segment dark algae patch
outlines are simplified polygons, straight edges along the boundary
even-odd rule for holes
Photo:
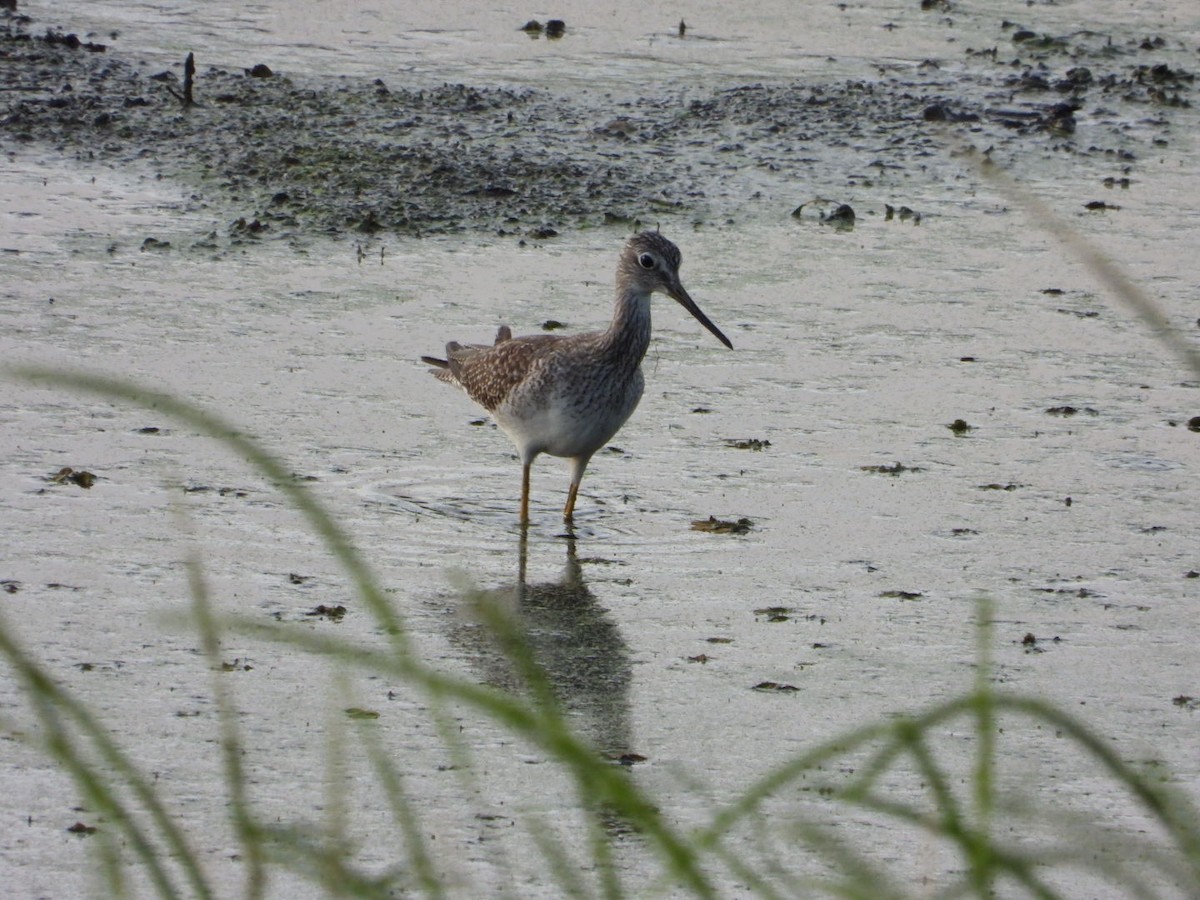
[[[77,470],[69,466],[64,467],[47,479],[54,484],[74,484],[89,490],[94,484],[97,477],[92,473],[84,470]]]
[[[342,604],[332,605],[320,604],[305,613],[306,616],[325,618],[335,622],[340,622],[345,616],[347,612],[347,608]]]
[[[755,609],[753,614],[757,617],[763,617],[767,622],[774,623],[789,621],[792,617],[793,609],[783,606],[772,606]]]
[[[924,471],[921,467],[913,466],[909,466],[899,462],[891,464],[876,464],[860,466],[860,470],[869,473],[887,475],[897,477],[905,473],[912,473]]]
[[[1089,407],[1076,407],[1068,405],[1063,405],[1048,408],[1044,411],[1050,415],[1067,418],[1080,414],[1085,414],[1091,416],[1095,416],[1100,415],[1096,409]]]
[[[763,681],[753,686],[752,690],[764,693],[794,693],[799,691],[798,687],[789,684],[770,681]]]
[[[726,446],[734,449],[760,451],[771,446],[770,441],[756,438],[750,438],[746,439],[725,439]]]
[[[1193,73],[1155,61],[1163,37],[1121,42],[1094,32],[1051,37],[1013,23],[998,24],[993,47],[961,50],[952,68],[935,64],[896,68],[868,79],[702,86],[688,81],[645,85],[639,95],[600,90],[558,93],[536,86],[400,85],[381,78],[306,77],[259,58],[222,66],[197,58],[190,82],[183,63],[148,65],[115,43],[102,48],[10,13],[0,18],[0,57],[6,84],[0,95],[0,146],[9,152],[34,146],[69,158],[117,166],[136,164],[188,184],[226,220],[231,242],[285,238],[304,233],[375,237],[483,231],[543,240],[569,229],[615,223],[649,227],[675,215],[695,224],[749,214],[786,215],[818,185],[850,188],[867,206],[856,222],[879,216],[892,198],[887,180],[936,173],[928,163],[963,138],[1003,165],[1034,152],[1045,158],[1094,161],[1098,177],[1111,176],[1114,161],[1127,170],[1170,134],[1170,110],[1191,104]],[[1103,115],[1078,116],[1100,105]]]
[[[691,524],[691,530],[717,534],[729,534],[740,535],[749,533],[754,523],[748,518],[743,517],[736,520],[726,520],[718,519],[713,515],[707,519],[693,520]]]
[[[920,599],[925,595],[921,592],[894,589],[882,591],[879,595],[881,598],[890,599],[895,599],[911,601]]]

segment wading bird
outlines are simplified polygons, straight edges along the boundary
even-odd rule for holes
[[[570,524],[581,479],[591,456],[611,439],[634,411],[645,389],[641,364],[651,336],[650,297],[660,291],[678,302],[726,346],[732,348],[731,342],[694,303],[678,278],[681,256],[677,246],[656,232],[643,232],[629,239],[622,252],[616,271],[616,297],[612,322],[606,330],[575,335],[538,335],[513,338],[508,326],[500,326],[494,345],[465,345],[450,341],[446,347],[446,359],[422,357],[437,378],[459,387],[488,412],[513,441],[523,465],[520,522],[527,525],[531,464],[541,452],[571,460],[571,480],[563,517]]]

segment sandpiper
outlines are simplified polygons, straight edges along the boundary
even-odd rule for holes
[[[530,468],[540,452],[571,460],[571,479],[563,520],[571,522],[581,479],[591,456],[611,439],[634,411],[643,393],[644,379],[640,366],[651,336],[650,298],[656,290],[676,300],[728,348],[732,343],[698,308],[679,281],[680,250],[657,232],[642,232],[628,240],[617,264],[615,312],[607,330],[574,335],[537,335],[513,338],[509,328],[501,325],[493,345],[465,345],[450,341],[446,347],[446,359],[422,357],[437,378],[458,386],[489,412],[514,443],[523,465],[520,524],[528,524]]]

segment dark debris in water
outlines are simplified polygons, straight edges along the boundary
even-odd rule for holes
[[[531,18],[519,30],[524,32],[532,38],[536,38],[544,35],[548,38],[555,39],[560,38],[566,33],[566,26],[564,20],[554,19],[549,20],[544,24],[537,20]]]
[[[814,220],[824,225],[829,225],[838,230],[852,230],[856,220],[855,210],[847,204],[829,200],[824,198],[816,198],[801,203],[792,210],[791,217],[800,220]],[[805,214],[806,207],[812,207],[812,212]]]
[[[692,530],[718,534],[729,534],[742,535],[748,533],[754,525],[751,519],[743,517],[736,520],[722,520],[710,515],[709,519],[693,520],[691,524]]]
[[[824,224],[830,225],[841,230],[849,230],[853,228],[856,220],[856,215],[852,207],[847,204],[842,204],[826,215],[822,215],[821,222]]]
[[[754,610],[754,616],[765,618],[768,623],[776,623],[788,621],[792,618],[793,609],[783,606],[774,606],[770,607],[765,607]]]
[[[726,446],[734,449],[745,450],[760,451],[771,446],[770,441],[756,438],[748,438],[746,439],[725,439]]]
[[[96,476],[87,470],[78,470],[68,466],[62,468],[47,479],[53,484],[74,484],[85,489],[89,489],[95,484]]]
[[[214,488],[207,485],[193,484],[184,486],[183,491],[188,494],[215,492],[222,497],[230,496],[241,499],[250,496],[250,490],[228,487]]]
[[[919,600],[925,595],[921,592],[904,590],[885,590],[878,595],[882,598],[889,599],[896,599],[910,601]]]
[[[914,224],[920,224],[922,217],[920,213],[915,212],[908,206],[901,206],[897,208],[889,204],[885,204],[885,221],[891,221],[898,218],[902,222],[911,220]]]
[[[1047,640],[1036,636],[1032,632],[1028,632],[1022,638],[1020,642],[1026,653],[1042,653],[1046,651],[1046,646]],[[1047,641],[1052,644],[1058,644],[1062,642],[1062,638],[1057,635]]]
[[[319,617],[326,618],[335,622],[339,622],[344,618],[347,613],[347,609],[343,604],[333,605],[321,604],[306,612],[305,615],[311,617]]]
[[[763,681],[753,686],[751,690],[767,693],[795,693],[800,689],[793,685],[769,681]]]
[[[1085,599],[1099,596],[1096,591],[1085,587],[1073,588],[1075,587],[1044,587],[1033,589],[1038,593],[1060,596],[1070,596]]]
[[[119,167],[138,164],[194,186],[196,201],[227,214],[229,242],[289,238],[298,234],[421,235],[481,231],[539,239],[567,229],[614,223],[655,223],[675,215],[693,223],[782,210],[798,183],[852,188],[855,196],[882,205],[886,197],[869,194],[888,179],[926,173],[955,190],[960,176],[931,172],[929,162],[959,136],[1002,164],[1037,153],[1047,160],[1095,161],[1099,178],[1114,160],[1130,166],[1171,134],[1170,109],[1190,105],[1194,73],[1160,61],[1168,40],[1153,36],[1121,41],[1091,30],[1051,36],[1017,23],[1006,23],[986,49],[965,49],[952,71],[938,64],[880,74],[871,80],[802,81],[705,88],[694,84],[648,84],[640,96],[581,91],[565,96],[535,87],[395,86],[376,78],[307,78],[252,59],[227,69],[197,64],[193,104],[184,107],[175,89],[184,61],[157,73],[136,58],[59,31],[38,32],[25,17],[0,19],[0,55],[5,67],[5,90],[0,93],[0,148],[36,143],[70,159]],[[551,37],[566,30],[560,21],[527,24],[530,35]],[[832,210],[824,221],[841,227],[851,223],[849,210]],[[1106,114],[1077,121],[1076,112],[1099,108]],[[615,109],[630,127],[612,128]]]
[[[920,467],[910,466],[897,462],[892,464],[884,464],[866,465],[859,467],[862,471],[874,474],[882,474],[897,477],[902,474],[920,472],[924,470]]]

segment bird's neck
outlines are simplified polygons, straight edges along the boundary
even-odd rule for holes
[[[612,354],[615,359],[633,368],[639,365],[648,348],[651,331],[651,298],[649,293],[627,291],[617,294],[612,322],[604,335],[603,343],[606,351]]]

